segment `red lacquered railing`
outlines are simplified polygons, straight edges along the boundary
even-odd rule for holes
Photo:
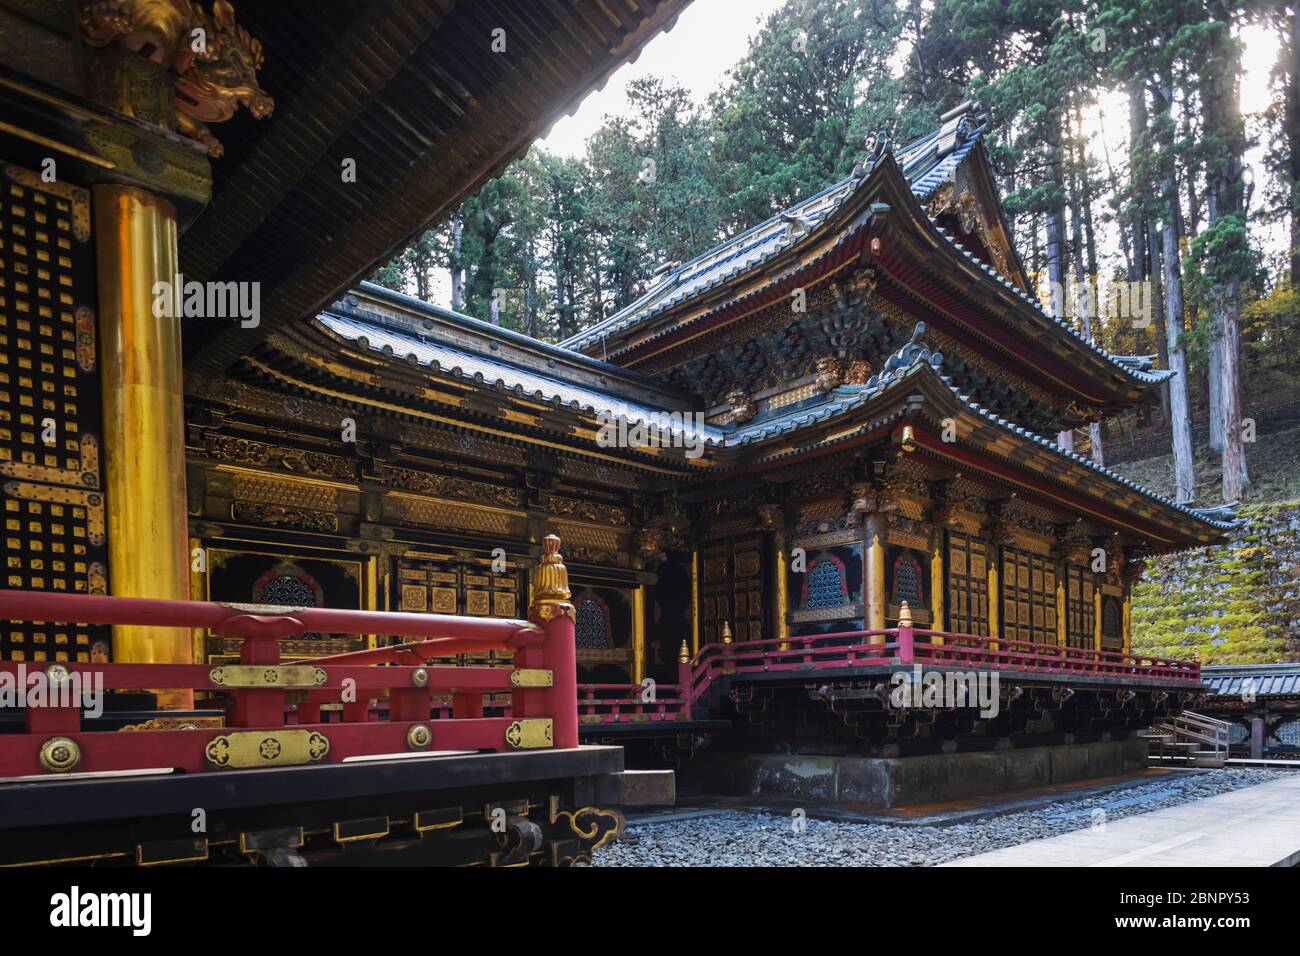
[[[635,684],[579,684],[578,689],[578,708],[580,721],[584,723],[612,723],[675,720],[682,716],[686,703],[678,685],[654,683],[649,685]]]
[[[487,751],[578,746],[574,623],[558,538],[549,535],[536,573],[531,621],[313,608],[302,609],[0,590],[0,617],[12,621],[142,625],[209,629],[213,634],[242,640],[239,663],[214,666],[195,664],[0,662],[0,669],[15,686],[44,685],[57,693],[25,710],[25,732],[0,735],[0,778],[47,773],[168,769],[198,772],[233,767],[282,766],[427,751]],[[88,687],[96,690],[179,689],[222,694],[228,701],[224,726],[125,733],[83,732],[82,699],[57,690]],[[416,642],[282,664],[277,641],[314,631],[421,638]],[[512,666],[470,667],[427,665],[428,660],[488,650],[510,650]],[[484,696],[509,694],[510,716],[484,717]],[[387,720],[373,720],[371,701],[387,692]],[[322,721],[321,706],[341,702],[342,722]],[[432,719],[436,698],[450,697],[450,718]]]
[[[1200,663],[979,636],[904,627],[787,637],[756,641],[707,644],[691,659],[680,664],[676,714],[684,720],[699,715],[700,702],[715,681],[760,673],[785,673],[796,676],[829,670],[924,665],[1037,673],[1135,679],[1196,684],[1200,681]]]

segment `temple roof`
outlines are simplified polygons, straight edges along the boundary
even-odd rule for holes
[[[986,409],[942,373],[942,358],[922,342],[923,327],[864,384],[845,384],[740,424],[703,424],[689,398],[616,367],[375,286],[366,286],[318,315],[317,326],[356,349],[385,356],[387,360],[525,403],[544,404],[589,423],[604,417],[664,426],[668,432],[697,438],[705,447],[699,475],[767,469],[777,464],[869,439],[878,441],[903,424],[958,419],[958,442],[978,454],[970,469],[978,472],[985,461],[998,461],[1005,483],[1049,498],[1068,510],[1085,506],[1107,521],[1138,521],[1158,548],[1213,543],[1236,522],[1226,509],[1194,509],[1161,496]],[[950,458],[958,445],[921,447],[922,455]]]
[[[1300,696],[1300,663],[1280,663],[1276,664],[1202,666],[1201,671],[1201,682],[1208,686],[1212,696],[1244,698],[1253,694],[1254,698],[1274,696]]]
[[[695,429],[691,416],[671,414],[674,410],[662,405],[655,406],[631,399],[615,391],[613,386],[600,387],[585,383],[559,369],[544,371],[485,356],[475,349],[452,344],[434,331],[420,337],[373,320],[335,314],[327,311],[320,314],[318,321],[323,327],[357,346],[409,361],[456,379],[466,379],[484,387],[594,416],[605,415],[642,424],[665,422],[671,430],[699,436],[708,444],[721,443],[722,430],[708,425]],[[456,322],[477,322],[471,318],[452,313]]]
[[[563,347],[581,350],[611,333],[624,331],[706,289],[713,288],[775,256],[789,244],[787,223],[801,220],[813,226],[820,224],[851,195],[864,178],[860,166],[852,175],[727,240],[683,264],[672,266],[644,295],[606,319],[559,343]],[[980,127],[946,153],[940,151],[941,127],[895,151],[894,156],[917,198],[925,199],[952,176],[977,143],[984,127]]]
[[[1151,369],[1147,358],[1115,356],[1089,341],[1067,321],[1049,315],[1029,291],[1013,249],[1009,252],[1006,276],[964,246],[925,209],[927,198],[956,177],[964,163],[987,179],[989,166],[981,142],[985,126],[974,126],[968,115],[959,115],[925,136],[894,150],[881,149],[848,177],[685,263],[667,268],[640,298],[601,322],[559,344],[634,367],[646,350],[666,348],[700,323],[743,301],[746,314],[777,295],[758,291],[766,274],[769,287],[797,285],[792,275],[836,268],[846,256],[861,254],[864,263],[875,254],[844,248],[829,252],[838,230],[841,243],[863,228],[874,205],[881,224],[872,235],[880,235],[887,217],[897,221],[894,231],[906,248],[884,247],[879,254],[886,269],[898,271],[903,260],[910,269],[952,268],[953,261],[979,271],[977,276],[929,276],[944,285],[939,302],[950,303],[954,295],[968,299],[978,311],[965,337],[970,343],[986,338],[985,348],[998,348],[1008,371],[1041,378],[1045,358],[1067,371],[1043,383],[1110,413],[1127,406],[1172,374]],[[1007,332],[994,330],[1001,323],[1016,331],[1020,348],[991,344]],[[892,177],[897,177],[911,198],[904,204],[890,199]],[[990,185],[987,215],[1001,221],[1002,211]],[[931,246],[939,252],[931,263],[921,258]],[[820,250],[792,256],[795,246]],[[1071,364],[1089,372],[1068,372]]]

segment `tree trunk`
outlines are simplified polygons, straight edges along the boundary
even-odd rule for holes
[[[1050,311],[1056,318],[1062,318],[1065,307],[1065,277],[1066,273],[1065,226],[1065,208],[1063,203],[1050,209],[1046,212],[1046,267],[1050,290]],[[1048,122],[1046,153],[1047,169],[1047,180],[1058,185],[1060,196],[1065,194],[1062,173],[1060,151],[1061,130],[1060,119],[1056,117]],[[1068,452],[1073,450],[1073,432],[1060,432],[1057,438],[1057,445]]]
[[[1285,135],[1288,152],[1287,158],[1291,190],[1290,201],[1290,279],[1292,288],[1300,288],[1300,10],[1295,10],[1289,18],[1289,37],[1284,37],[1286,61],[1286,78],[1284,112]]]
[[[1182,339],[1185,329],[1183,292],[1181,278],[1179,245],[1181,224],[1171,124],[1163,124],[1161,128],[1168,131],[1160,143],[1160,195],[1163,205],[1161,228],[1161,285],[1167,360],[1163,366],[1175,373],[1168,383],[1169,421],[1171,431],[1175,481],[1175,501],[1188,504],[1195,500],[1195,478],[1186,355]],[[1172,81],[1166,75],[1155,90],[1157,108],[1163,113],[1171,111],[1173,99]]]
[[[456,311],[464,311],[464,270],[462,258],[462,245],[463,221],[459,213],[452,216],[450,225],[451,233],[451,250],[448,263],[449,267],[451,290],[451,310]]]
[[[1241,217],[1240,228],[1245,229],[1242,172],[1244,133],[1239,103],[1240,51],[1231,33],[1231,14],[1223,4],[1216,11],[1222,29],[1205,66],[1203,87],[1206,91],[1204,115],[1206,128],[1217,133],[1218,154],[1208,168],[1208,190],[1212,205],[1213,223],[1227,217]],[[1222,447],[1222,481],[1224,502],[1240,501],[1250,488],[1244,448],[1240,384],[1239,277],[1221,271],[1210,288],[1209,299],[1218,337],[1218,417]],[[1212,367],[1211,380],[1212,390],[1216,384]]]
[[[1144,143],[1148,124],[1148,113],[1143,84],[1140,80],[1133,80],[1128,87],[1130,129],[1129,134],[1130,184],[1130,200],[1134,205],[1130,227],[1132,246],[1130,281],[1138,281],[1148,277],[1149,256],[1147,246],[1149,233],[1146,222],[1146,212],[1142,205],[1145,195],[1145,186],[1138,179],[1141,162],[1141,147]]]

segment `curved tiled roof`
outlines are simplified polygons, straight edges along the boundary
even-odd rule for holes
[[[473,351],[415,337],[377,323],[326,312],[316,318],[324,328],[357,346],[414,362],[438,372],[551,405],[593,415],[603,414],[641,424],[668,424],[672,431],[698,437],[707,444],[721,444],[722,430],[708,425],[697,429],[691,423],[694,419],[687,414],[669,412],[550,375],[484,356]]]
[[[842,205],[867,176],[860,166],[854,174],[747,230],[683,264],[674,266],[640,298],[597,324],[559,343],[561,347],[576,350],[586,348],[607,337],[627,330],[673,308],[688,299],[748,271],[781,253],[790,244],[789,223],[796,222],[810,230],[821,224]],[[957,170],[975,148],[987,127],[982,125],[957,138],[956,146],[943,153],[946,126],[937,129],[893,151],[893,157],[917,201],[927,200],[941,185],[952,180]],[[1167,370],[1152,370],[1137,357],[1114,356],[1086,338],[1068,322],[1047,313],[1039,301],[959,244],[952,235],[927,216],[937,233],[954,250],[1033,309],[1046,322],[1052,324],[1127,375],[1147,386],[1162,383],[1175,373]]]
[[[599,323],[559,343],[563,348],[580,349],[599,341],[602,336],[623,331],[695,295],[748,270],[781,252],[789,243],[787,224],[794,219],[813,229],[839,208],[866,176],[861,167],[851,175],[684,263],[673,267],[641,297]],[[941,129],[933,131],[894,152],[894,158],[919,199],[925,199],[952,176],[976,144],[985,127],[980,126],[952,151],[938,156]]]
[[[1236,520],[1227,509],[1197,509],[1178,503],[1076,453],[1062,449],[1053,442],[979,405],[952,385],[948,377],[941,374],[936,365],[920,359],[892,378],[873,385],[842,385],[833,390],[826,401],[818,405],[747,426],[727,436],[726,445],[746,445],[755,443],[842,415],[872,398],[897,388],[904,381],[921,374],[921,369],[928,369],[971,411],[995,426],[1042,447],[1165,506],[1225,532],[1235,526]]]
[[[1243,697],[1249,695],[1256,697],[1267,696],[1300,696],[1300,664],[1285,664],[1231,665],[1201,666],[1201,679],[1213,696]]]

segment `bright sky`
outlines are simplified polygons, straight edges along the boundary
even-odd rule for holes
[[[618,115],[629,111],[626,89],[632,81],[649,76],[659,76],[675,80],[687,89],[696,103],[703,102],[711,92],[721,85],[727,71],[743,57],[752,38],[770,14],[784,5],[785,0],[695,0],[680,15],[675,27],[649,41],[636,62],[626,64],[616,71],[604,88],[587,96],[573,115],[561,118],[538,144],[551,152],[569,156],[583,155],[586,140],[598,129],[606,115]]]

